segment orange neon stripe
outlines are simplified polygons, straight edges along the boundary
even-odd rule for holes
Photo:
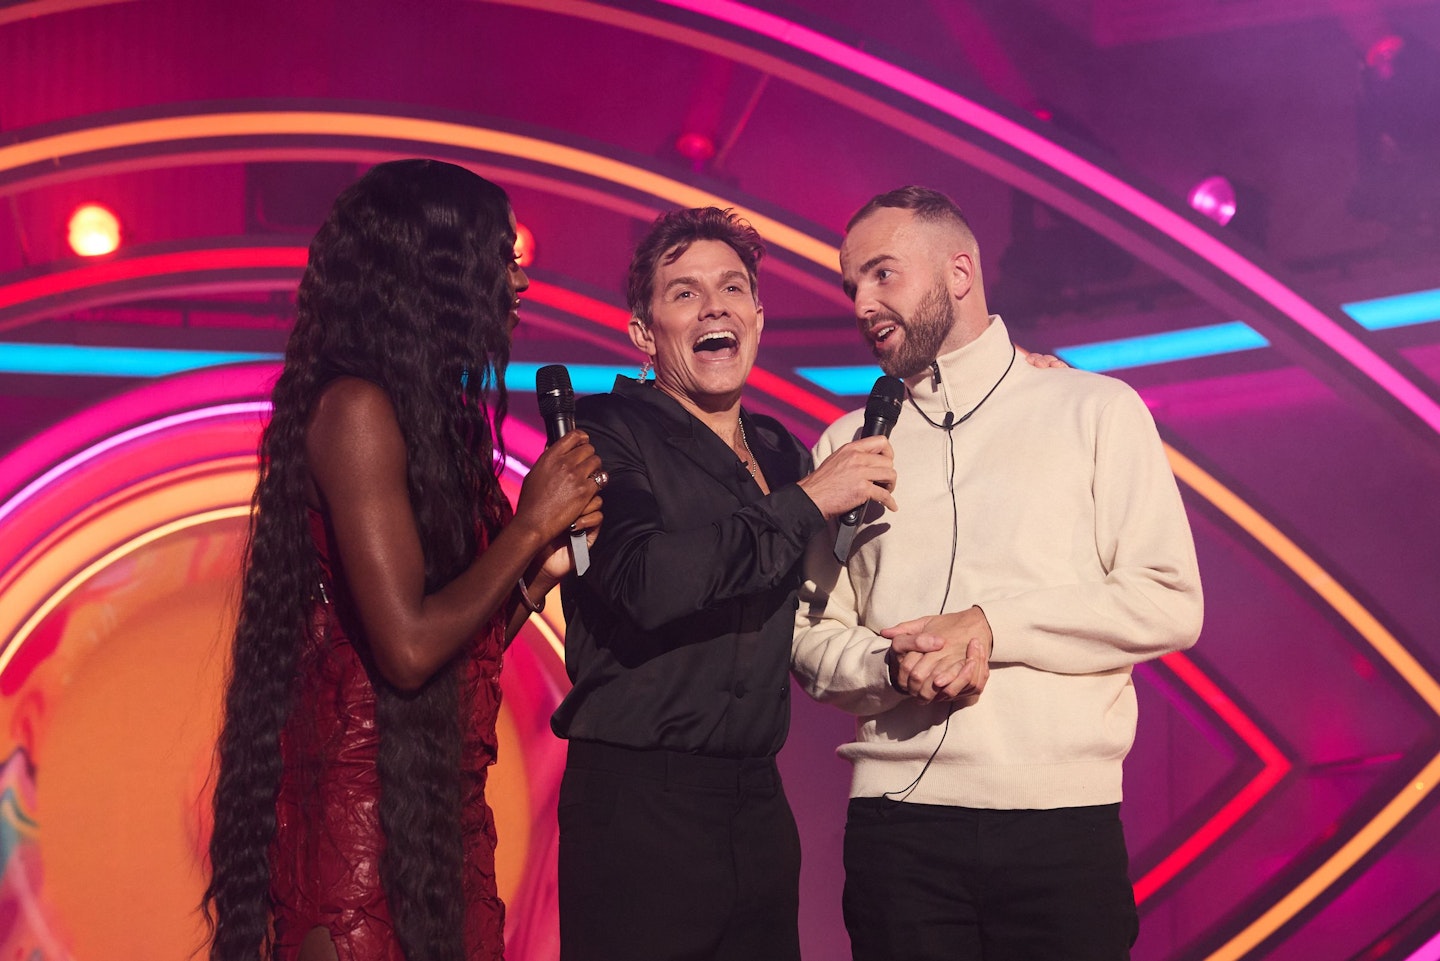
[[[1220,510],[1294,572],[1360,634],[1422,698],[1440,716],[1440,687],[1400,642],[1320,565],[1260,514],[1198,465],[1167,445],[1167,455],[1176,476]],[[1433,789],[1440,774],[1440,754],[1435,755],[1414,780],[1316,870],[1209,957],[1205,961],[1234,961],[1254,949],[1334,884],[1419,805]]]
[[[235,471],[252,479],[258,462],[255,454],[223,454],[195,463],[172,469],[158,477],[144,478],[123,488],[111,490],[95,500],[89,500],[64,517],[34,542],[25,547],[24,553],[0,571],[0,596],[15,597],[9,593],[12,584],[29,575],[32,566],[38,563],[65,564],[62,546],[72,537],[108,515],[122,511],[128,503],[157,490],[164,491],[195,480],[223,484]],[[106,463],[106,472],[125,466],[112,457]],[[39,597],[30,598],[31,603],[38,603]],[[45,580],[53,579],[53,575],[44,575]],[[92,531],[86,535],[93,542]],[[150,523],[147,519],[138,526]]]
[[[298,136],[313,140],[324,137],[361,137],[446,145],[548,164],[647,192],[680,207],[731,206],[754,226],[768,242],[833,272],[838,264],[838,249],[784,223],[710,192],[638,166],[598,154],[536,138],[461,123],[379,114],[308,111],[248,111],[222,114],[200,114],[123,122],[51,135],[0,147],[0,173],[81,154],[169,142],[239,137]]]
[[[39,606],[13,634],[0,655],[0,674],[2,674],[14,656],[37,626],[76,590],[92,577],[143,547],[170,534],[196,526],[221,520],[248,516],[250,507],[246,505],[211,510],[185,516],[145,530],[105,553],[68,578],[45,597]]]
[[[443,122],[358,114],[258,112],[142,121],[59,135],[0,148],[0,172],[78,152],[179,139],[266,135],[387,137],[443,143],[548,163],[639,188],[682,207],[726,202],[721,198],[640,168],[581,151],[528,138]],[[1173,450],[1170,455],[1176,475],[1217,506],[1291,568],[1344,617],[1439,714],[1440,693],[1434,681],[1394,637],[1323,569],[1236,497]],[[1432,788],[1440,762],[1439,755],[1417,780],[1312,876],[1211,958],[1231,958],[1237,945],[1259,943],[1338,877],[1418,804]],[[835,249],[756,212],[739,208],[774,243],[833,272],[837,259]]]

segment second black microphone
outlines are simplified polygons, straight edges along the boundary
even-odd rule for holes
[[[568,369],[564,365],[552,364],[540,368],[536,373],[536,386],[538,407],[546,428],[547,446],[553,444],[566,434],[575,429],[575,398]],[[576,574],[583,575],[589,568],[588,545],[584,531],[571,530],[570,535],[570,546]]]

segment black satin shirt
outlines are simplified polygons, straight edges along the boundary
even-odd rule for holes
[[[790,685],[788,672],[800,563],[807,541],[826,525],[821,512],[795,483],[811,469],[810,453],[774,419],[741,411],[748,443],[773,493],[765,496],[731,448],[663,391],[618,377],[613,393],[582,398],[577,404],[577,425],[587,432],[611,479],[604,492],[604,519],[584,577],[569,577],[561,589],[566,619],[566,667],[573,686],[552,717],[552,729],[560,737],[721,757],[767,757],[778,753],[788,730]]]

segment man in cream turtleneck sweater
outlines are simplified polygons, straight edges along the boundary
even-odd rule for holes
[[[856,959],[1127,959],[1138,925],[1119,813],[1122,762],[1133,741],[1137,717],[1131,666],[1193,644],[1201,626],[1201,592],[1193,543],[1182,504],[1151,417],[1136,392],[1117,380],[1077,370],[1039,370],[1019,361],[1002,319],[987,312],[976,240],[953,201],[933,190],[909,187],[876,197],[851,220],[841,252],[843,279],[861,331],[887,373],[904,379],[909,395],[892,433],[899,511],[869,510],[844,567],[832,556],[835,523],[809,546],[797,620],[792,669],[811,696],[858,715],[856,740],[838,750],[854,767],[845,843],[845,915]],[[859,433],[863,414],[857,410],[832,425],[815,447],[817,463]]]

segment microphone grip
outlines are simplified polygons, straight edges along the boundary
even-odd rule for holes
[[[559,411],[546,418],[546,424],[547,446],[552,445],[562,437],[576,428],[573,413],[566,411]]]
[[[551,445],[576,428],[573,411],[567,408],[551,412],[545,419],[547,439],[547,446]],[[584,575],[590,566],[587,538],[584,532],[572,529],[569,533],[570,539],[570,551],[576,575]]]
[[[569,371],[562,365],[555,364],[540,368],[536,373],[537,402],[546,428],[547,448],[575,429],[575,401]],[[575,530],[572,524],[569,546],[575,571],[579,575],[585,574],[589,567],[588,543],[584,532]]]
[[[867,419],[862,428],[861,437],[866,438],[874,436],[889,436],[894,425],[893,421],[879,418],[873,419]],[[850,510],[840,517],[839,522],[842,527],[856,527],[871,501],[867,501]]]
[[[887,375],[877,378],[867,401],[860,438],[876,436],[889,436],[900,413],[905,392],[905,387],[901,379]],[[850,549],[857,534],[858,525],[870,503],[868,500],[840,516],[834,552],[838,563],[847,564]]]

